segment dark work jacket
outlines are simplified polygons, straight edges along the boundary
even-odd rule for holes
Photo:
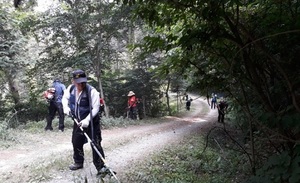
[[[73,115],[80,121],[84,119],[88,114],[89,116],[90,110],[89,99],[87,91],[89,90],[86,90],[91,88],[89,87],[91,86],[87,85],[86,86],[87,89],[83,90],[79,100],[80,100],[78,106],[77,104],[77,108],[75,104],[76,102],[75,94],[77,89],[76,88],[72,89],[71,87],[69,102],[69,106]]]
[[[73,85],[70,89],[69,107],[70,107],[72,113],[77,119],[79,121],[83,120],[88,115],[90,115],[90,110],[91,110],[90,106],[89,101],[90,90],[93,90],[91,86],[87,84],[85,90],[83,91],[79,100],[79,103],[76,107],[76,100],[75,96],[77,88]],[[84,130],[92,140],[93,141],[95,140],[101,142],[102,138],[101,136],[100,123],[100,115],[98,114],[90,121],[88,129],[84,129]],[[74,144],[78,143],[78,138],[81,138],[83,135],[82,131],[78,128],[77,124],[74,123],[73,129],[72,142]],[[86,140],[85,143],[87,142]]]
[[[228,106],[229,105],[225,102],[223,102],[221,101],[218,105],[220,110],[223,110],[227,108]]]

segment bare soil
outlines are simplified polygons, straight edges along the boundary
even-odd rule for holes
[[[138,125],[121,128],[102,130],[102,145],[104,149],[106,164],[117,173],[118,178],[121,183],[128,169],[142,163],[145,160],[151,158],[151,155],[158,153],[167,146],[175,146],[180,139],[187,138],[191,135],[206,134],[214,125],[220,125],[216,122],[217,116],[217,109],[210,109],[206,101],[202,97],[192,102],[191,111],[184,111],[181,117],[168,116],[160,120],[163,122],[156,124],[150,124]],[[50,132],[48,131],[41,133],[21,133],[19,137],[25,140],[11,147],[0,151],[0,182],[45,182],[49,183],[96,182],[100,182],[96,175],[96,170],[92,163],[91,148],[87,143],[85,146],[85,159],[84,168],[76,171],[69,170],[68,167],[72,162],[72,158],[71,129],[67,129],[63,132],[54,131]]]

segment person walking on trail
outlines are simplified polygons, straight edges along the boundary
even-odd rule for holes
[[[186,100],[186,108],[189,112],[191,104],[191,103],[193,100],[194,99],[190,98]]]
[[[131,90],[128,94],[128,108],[129,116],[127,116],[131,119],[136,120],[137,118],[137,100],[134,92],[132,91]]]
[[[212,94],[211,105],[211,109],[215,109],[217,106],[217,95],[216,94]]]
[[[56,114],[57,111],[58,113],[59,119],[58,130],[63,132],[64,130],[64,115],[62,103],[62,97],[66,88],[64,84],[58,79],[55,79],[53,82],[53,86],[46,91],[44,92],[44,96],[47,100],[49,102],[48,111],[49,111],[48,115],[46,119],[47,123],[45,128],[46,132],[48,130],[53,131],[52,122]]]
[[[184,97],[186,101],[189,99],[188,93],[187,95],[185,92],[184,96],[185,95]]]
[[[69,170],[77,170],[83,168],[84,162],[84,154],[83,145],[88,142],[84,134],[80,128],[81,126],[94,143],[102,156],[102,158],[99,155],[92,146],[93,163],[99,174],[105,173],[108,169],[106,168],[102,159],[103,158],[104,160],[104,152],[101,143],[102,139],[101,135],[99,110],[100,106],[100,101],[99,92],[93,87],[87,84],[87,77],[85,72],[81,70],[76,70],[72,73],[73,79],[73,84],[67,87],[64,93],[62,102],[63,104],[64,114],[71,115],[79,121],[78,125],[74,120],[72,136],[73,152],[73,157],[74,163],[69,166]]]
[[[218,122],[224,123],[225,113],[228,107],[228,105],[226,101],[222,98],[221,99],[217,106],[218,110]]]
[[[100,107],[99,112],[101,117],[105,112],[105,104],[104,99],[100,97]]]

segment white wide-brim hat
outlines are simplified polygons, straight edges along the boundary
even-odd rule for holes
[[[132,96],[136,94],[132,91],[131,90],[128,94],[128,96]]]

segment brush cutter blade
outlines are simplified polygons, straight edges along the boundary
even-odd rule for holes
[[[102,169],[98,171],[97,176],[100,176],[98,177],[103,178],[107,176],[108,175],[110,177],[112,177],[117,174],[115,173],[117,172],[113,171],[111,173],[111,170],[105,167],[103,168]]]

